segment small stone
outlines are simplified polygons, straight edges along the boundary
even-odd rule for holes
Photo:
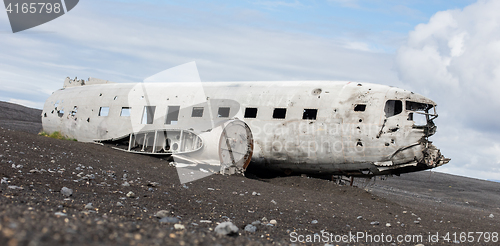
[[[255,221],[251,223],[252,225],[257,226],[255,225],[259,225],[262,223],[259,221]]]
[[[128,187],[130,186],[129,182],[125,181],[122,185],[121,183],[121,186]]]
[[[257,227],[253,225],[249,224],[247,225],[246,225],[244,229],[245,231],[253,233],[256,232]]]
[[[417,220],[413,222],[416,224],[420,224],[420,221]]]
[[[272,203],[276,205],[277,203],[275,200],[271,200],[271,204]]]
[[[11,185],[7,187],[10,189],[18,189],[22,190],[25,188],[22,187]]]
[[[116,205],[117,206],[123,207],[124,206],[121,202],[117,202]]]
[[[490,213],[489,218],[494,218],[494,216],[495,215],[491,214]]]
[[[93,209],[93,207],[92,203],[89,203],[85,205],[85,209],[90,209],[88,210]]]
[[[310,223],[313,224],[317,224],[319,222],[316,220],[314,220]]]
[[[134,193],[131,191],[130,191],[125,195],[130,198],[134,198],[135,197],[135,193]]]
[[[171,212],[167,210],[161,210],[157,212],[154,216],[158,218],[162,218],[167,217],[172,214],[171,213]]]
[[[62,212],[56,212],[55,215],[58,216],[67,216],[67,214]]]
[[[273,225],[276,225],[277,223],[278,222],[274,219],[272,219],[272,221],[271,219],[269,223]]]
[[[252,192],[252,195],[255,196],[257,195],[257,192],[253,191],[255,192]]]
[[[176,230],[184,230],[185,228],[185,226],[181,224],[175,224],[174,227]]]
[[[386,223],[386,227],[391,227],[391,224],[390,223]]]
[[[175,223],[179,222],[179,219],[175,217],[164,217],[158,221],[161,223]]]
[[[369,224],[373,225],[379,225],[379,222],[378,221],[374,221]]]
[[[363,217],[362,216],[358,216],[357,219],[362,219]]]
[[[73,190],[66,187],[63,187],[61,190],[61,194],[65,195],[63,196],[68,196],[68,197],[72,195],[73,194]]]
[[[239,229],[238,228],[238,227],[231,222],[225,222],[221,223],[217,226],[216,226],[215,230],[214,230],[216,234],[221,235],[231,235],[237,233]]]

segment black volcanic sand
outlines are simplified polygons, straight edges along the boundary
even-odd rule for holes
[[[0,245],[122,245],[253,245],[270,244],[287,245],[291,243],[290,232],[305,235],[326,232],[338,235],[365,233],[372,235],[392,235],[395,241],[397,235],[424,235],[424,245],[432,245],[427,241],[429,233],[442,236],[449,232],[452,240],[447,243],[441,238],[439,244],[451,244],[455,231],[459,241],[461,232],[500,232],[500,184],[439,173],[423,172],[393,177],[386,180],[367,181],[358,178],[355,183],[358,187],[340,186],[328,180],[297,176],[264,178],[258,172],[250,177],[213,175],[184,185],[180,184],[175,167],[170,166],[167,160],[117,151],[102,145],[53,139],[32,134],[33,130],[22,128],[28,124],[2,124],[0,131],[0,178],[4,180],[0,186]],[[240,230],[234,236],[219,236],[213,231],[219,222],[232,221]],[[153,215],[160,210],[168,210],[184,228],[175,228],[175,223],[162,223]],[[254,221],[262,221],[255,232],[247,232],[243,228]],[[465,245],[497,245],[477,238],[479,234],[473,234],[476,242]],[[367,243],[362,239],[348,245],[391,245],[391,243]],[[71,188],[74,192],[68,197],[62,194],[61,187]],[[417,242],[401,242],[392,245],[417,245]],[[8,121],[9,114],[1,112],[2,122]],[[275,226],[266,225],[266,221],[276,220]],[[130,191],[136,194],[133,198],[125,196]],[[93,208],[84,208],[87,203],[92,203]],[[131,186],[122,186],[126,180]],[[335,245],[347,245],[343,243],[331,243]]]

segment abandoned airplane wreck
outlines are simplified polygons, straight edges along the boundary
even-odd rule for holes
[[[437,116],[436,103],[425,97],[403,89],[377,84],[334,81],[238,82],[180,83],[117,83],[91,78],[87,81],[67,78],[62,89],[56,91],[46,100],[42,114],[43,130],[49,133],[58,131],[67,136],[85,142],[100,142],[109,143],[119,150],[135,153],[166,156],[192,164],[206,164],[219,167],[222,173],[242,171],[249,165],[255,165],[288,173],[294,172],[354,176],[368,176],[406,173],[434,168],[449,162],[429,140],[437,128],[433,121]]]

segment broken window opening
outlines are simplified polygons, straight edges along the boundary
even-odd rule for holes
[[[397,115],[401,113],[403,108],[402,105],[402,101],[400,100],[388,100],[386,103],[384,110],[385,114],[387,118]]]
[[[363,147],[362,141],[359,139],[358,138],[356,146],[359,147]]]
[[[273,114],[273,118],[276,119],[285,119],[286,115],[286,110],[288,109],[284,108],[275,108]]]
[[[413,111],[425,111],[432,107],[432,105],[421,103],[409,101],[406,101],[406,110]]]
[[[71,116],[75,117],[74,116],[76,115],[78,108],[77,106],[74,106],[73,110],[70,112]]]
[[[366,107],[366,105],[364,104],[357,104],[356,106],[355,104],[354,111],[360,111],[358,112],[365,111]]]
[[[193,107],[192,112],[191,118],[192,117],[203,117],[203,113],[204,109],[203,107]]]
[[[317,115],[317,111],[319,110],[315,109],[305,109],[304,108],[303,115],[302,119],[307,120],[316,120]]]
[[[59,117],[63,117],[64,113],[64,108],[62,108],[62,109],[57,111]]]
[[[218,112],[218,118],[225,118],[229,117],[230,109],[229,107],[219,107]]]
[[[109,107],[100,107],[100,109],[98,115],[99,116],[108,116],[109,112]]]
[[[44,117],[47,117],[47,113],[44,113]]]
[[[122,107],[121,109],[120,116],[129,117],[131,114],[131,107]]]
[[[142,120],[141,124],[153,124],[154,119],[154,115],[156,107],[157,106],[144,106],[143,117],[142,115]]]
[[[417,113],[415,114],[413,114],[412,120],[414,121],[414,125],[417,126],[423,126],[427,125],[427,116],[425,114],[421,114]]]
[[[177,124],[178,120],[179,113],[180,107],[181,106],[168,106],[167,111],[167,115],[165,123],[166,124],[174,125]]]
[[[245,111],[244,118],[256,118],[258,109],[256,108],[246,108]]]

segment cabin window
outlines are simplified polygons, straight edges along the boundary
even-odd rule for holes
[[[192,112],[192,117],[203,117],[203,113],[204,109],[203,107],[193,107]]]
[[[286,115],[286,110],[288,109],[284,108],[275,108],[273,114],[273,118],[276,119],[285,119]]]
[[[166,121],[165,124],[169,124],[173,125],[177,124],[178,120],[180,106],[168,106],[167,113]]]
[[[302,119],[307,120],[316,120],[317,112],[319,110],[315,109],[304,109],[303,114],[303,115]]]
[[[218,117],[221,118],[225,118],[229,117],[230,109],[229,107],[219,107],[218,112]]]
[[[247,108],[246,107],[245,112],[244,118],[256,118],[258,109],[256,108]]]
[[[355,105],[354,111],[362,112],[365,111],[366,107],[366,105],[364,104],[359,104]]]
[[[120,116],[124,116],[126,117],[130,116],[131,112],[131,107],[122,107],[121,110]]]
[[[155,110],[156,108],[156,106],[144,106],[144,109],[142,119],[142,124],[153,124]]]
[[[109,107],[100,107],[100,108],[98,116],[108,116],[109,112]]]
[[[400,100],[388,100],[386,103],[384,110],[385,114],[387,118],[400,114],[402,111],[402,101]]]

